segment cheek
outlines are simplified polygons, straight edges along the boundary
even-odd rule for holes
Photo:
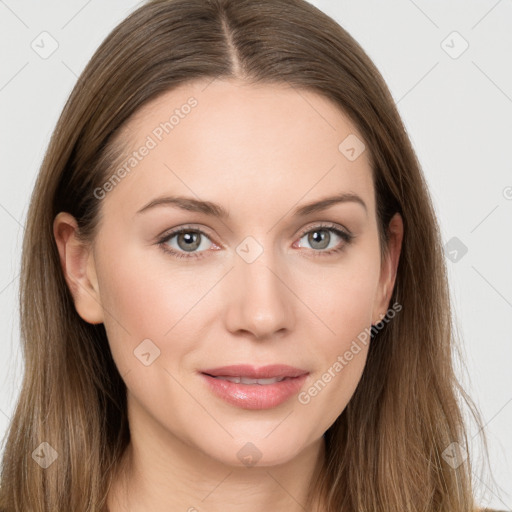
[[[156,362],[173,372],[181,372],[180,363],[186,359],[188,354],[198,349],[218,315],[221,304],[212,291],[222,278],[227,269],[223,267],[179,264],[171,260],[156,247],[132,247],[113,243],[109,246],[105,243],[103,253],[99,255],[99,265],[98,278],[100,282],[101,298],[104,309],[105,327],[113,357],[122,375],[133,369],[140,370],[140,361],[135,358],[139,347],[153,346],[145,340],[150,340],[157,347],[152,349],[159,358]]]
[[[378,282],[380,262],[377,249],[366,248],[350,253],[337,264],[320,272],[310,272],[301,282],[302,295],[315,316],[307,315],[302,325],[302,329],[308,332],[307,338],[315,341],[311,353],[317,363],[315,369],[302,394],[298,396],[299,402],[313,417],[321,417],[320,430],[329,428],[346,406],[353,394],[361,377],[365,365],[370,339],[370,328],[373,303]]]
[[[101,300],[104,311],[104,323],[114,358],[120,367],[132,366],[134,361],[133,352],[143,340],[151,339],[161,352],[167,349],[168,341],[175,336],[177,343],[172,344],[173,351],[179,351],[179,338],[174,335],[187,322],[179,322],[198,299],[200,290],[193,284],[197,281],[188,273],[174,272],[172,268],[162,265],[162,259],[148,257],[147,251],[136,250],[125,247],[117,250],[105,250],[99,266],[98,277],[101,294]]]
[[[294,275],[301,275],[295,282],[298,297],[303,301],[310,311],[305,314],[306,323],[302,326],[307,330],[308,320],[317,329],[322,329],[316,339],[325,344],[320,352],[329,353],[336,349],[342,349],[344,344],[366,327],[370,326],[376,293],[378,286],[380,261],[378,255],[378,247],[368,243],[361,243],[359,247],[349,250],[333,263],[326,265],[316,265],[312,263],[303,263],[301,268],[294,269]]]

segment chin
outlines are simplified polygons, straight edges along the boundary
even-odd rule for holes
[[[308,446],[303,439],[291,436],[287,433],[280,435],[272,432],[269,436],[268,431],[263,435],[254,435],[240,436],[218,445],[214,447],[210,446],[207,452],[212,457],[229,466],[242,467],[267,467],[276,466],[288,463],[296,457]]]

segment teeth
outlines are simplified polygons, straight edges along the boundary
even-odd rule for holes
[[[234,383],[239,383],[241,382],[241,378],[239,377],[215,377],[223,380],[227,380]]]
[[[251,384],[266,385],[275,383],[283,380],[287,377],[280,377],[261,379],[254,379],[243,377],[216,376],[216,378],[229,381],[234,383]]]

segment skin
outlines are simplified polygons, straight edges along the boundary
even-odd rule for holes
[[[306,405],[294,397],[273,409],[248,411],[229,404],[211,393],[197,373],[201,369],[234,364],[289,364],[310,372],[302,390],[308,390],[349,348],[354,339],[389,310],[403,235],[403,221],[397,213],[390,223],[389,254],[381,262],[373,185],[368,150],[351,162],[337,148],[350,133],[363,139],[347,116],[324,96],[282,85],[256,85],[234,80],[186,83],[145,105],[118,134],[135,151],[152,131],[193,95],[199,103],[121,182],[102,199],[102,221],[93,245],[80,244],[75,237],[76,221],[64,211],[55,218],[54,233],[66,279],[80,316],[89,323],[104,323],[115,362],[126,383],[131,442],[108,497],[110,511],[233,511],[262,512],[272,510],[303,511],[307,486],[325,459],[324,433],[342,412],[356,389],[366,361],[367,345]],[[207,233],[196,250],[202,257],[179,258],[165,252],[156,242],[160,234],[184,226]],[[173,194],[216,202],[230,212],[227,220],[166,205],[135,213],[156,197]],[[292,214],[295,208],[341,192],[358,194],[368,209],[355,202],[337,203],[324,210],[301,217]],[[306,234],[325,221],[355,235],[349,244],[329,230],[321,232],[330,239],[327,249]],[[264,251],[250,264],[235,249],[249,235],[259,242]],[[133,352],[147,338],[161,351],[159,357],[146,367]],[[236,454],[248,441],[257,447],[262,456],[254,467],[246,467]],[[175,236],[167,239],[167,246],[187,256],[186,245]],[[335,247],[344,247],[339,253],[324,254]]]

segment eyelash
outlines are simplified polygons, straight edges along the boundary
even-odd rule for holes
[[[319,251],[312,249],[314,256],[312,257],[325,256],[329,256],[342,251],[352,242],[354,235],[339,229],[336,225],[328,223],[323,223],[307,229],[301,232],[299,239],[311,232],[322,230],[327,230],[332,232],[339,236],[344,242],[344,243],[335,248],[332,248],[328,250]],[[166,243],[175,236],[180,234],[193,232],[201,235],[210,238],[205,232],[196,228],[184,227],[163,235],[157,242],[157,245],[166,253],[178,258],[199,258],[203,257],[203,251],[196,253],[186,253],[169,249]]]

